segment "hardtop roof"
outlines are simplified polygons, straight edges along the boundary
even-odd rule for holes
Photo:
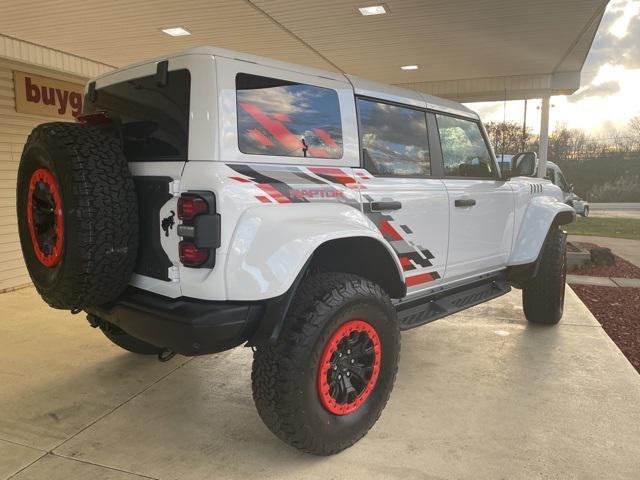
[[[140,62],[101,75],[95,79],[108,77],[115,72],[119,72],[134,67],[186,55],[206,55],[222,57],[305,74],[334,80],[351,84],[355,94],[412,106],[450,113],[469,118],[478,119],[477,113],[458,102],[403,88],[363,79],[352,75],[338,73],[281,61],[236,51],[209,46],[201,46],[173,54]]]

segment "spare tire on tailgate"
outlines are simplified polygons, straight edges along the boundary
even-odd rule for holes
[[[136,192],[119,139],[96,126],[57,122],[44,124],[35,128],[27,140],[20,163],[17,182],[17,212],[20,241],[27,269],[38,292],[49,305],[56,308],[78,310],[107,303],[120,295],[129,282],[135,263],[138,244],[138,213]]]

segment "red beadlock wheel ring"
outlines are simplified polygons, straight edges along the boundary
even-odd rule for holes
[[[365,401],[373,391],[380,373],[381,357],[381,346],[378,334],[370,324],[361,320],[350,320],[342,325],[334,332],[325,345],[319,364],[317,380],[317,387],[320,401],[326,410],[335,415],[347,415],[357,410]]]
[[[64,222],[62,210],[62,203],[58,184],[51,171],[45,168],[40,168],[33,172],[30,179],[27,197],[27,224],[36,257],[41,264],[47,267],[54,267],[60,262],[62,254],[64,235]]]

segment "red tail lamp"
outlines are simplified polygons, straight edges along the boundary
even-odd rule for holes
[[[189,267],[199,267],[209,260],[209,249],[198,249],[193,242],[183,240],[179,242],[179,257],[182,264]]]
[[[76,121],[83,124],[96,125],[105,124],[111,122],[111,120],[106,112],[102,111],[98,111],[98,112],[83,114],[77,116]]]
[[[178,218],[185,221],[191,221],[198,215],[208,213],[208,204],[204,199],[197,195],[191,194],[183,194],[178,200],[177,208],[178,212]]]

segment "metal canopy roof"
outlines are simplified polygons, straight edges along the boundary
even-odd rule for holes
[[[579,88],[579,74],[606,6],[607,0],[385,0],[387,15],[361,16],[358,7],[383,3],[346,0],[137,0],[68,0],[53,2],[49,0],[0,0],[0,33],[114,66],[120,66],[201,45],[211,45],[352,75],[462,101],[530,98],[556,94],[569,94]],[[191,37],[168,37],[160,29],[179,25],[191,31]],[[402,71],[400,65],[419,64],[419,70]]]

